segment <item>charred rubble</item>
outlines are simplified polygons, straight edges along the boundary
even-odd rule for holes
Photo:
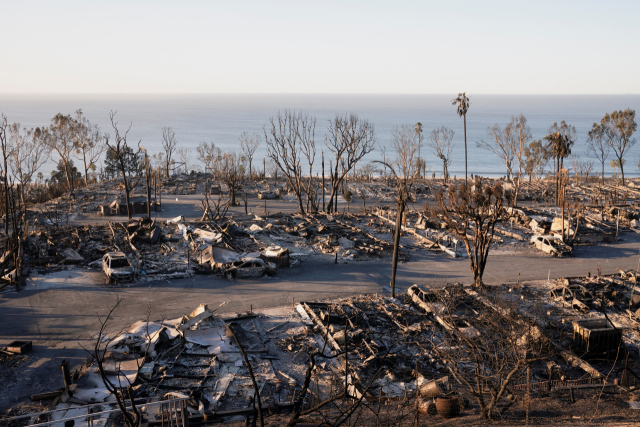
[[[640,389],[639,321],[633,310],[640,305],[635,296],[635,273],[623,272],[618,276],[560,279],[542,289],[519,285],[500,286],[479,292],[458,284],[415,285],[397,299],[382,295],[359,295],[338,300],[301,302],[296,305],[223,316],[204,304],[187,315],[171,320],[142,320],[131,325],[123,334],[101,338],[106,350],[102,363],[111,366],[108,374],[126,376],[148,424],[160,424],[164,415],[151,404],[184,397],[189,422],[231,421],[257,417],[256,399],[260,400],[263,417],[278,416],[284,423],[294,414],[317,420],[335,419],[351,411],[375,418],[386,405],[394,405],[396,421],[411,420],[416,416],[465,417],[482,415],[483,406],[490,416],[513,420],[522,419],[526,401],[551,395],[579,396],[592,390],[627,396]],[[58,396],[51,406],[68,412],[91,405],[114,408],[114,397],[104,392],[95,357],[90,357],[74,376],[74,383],[48,396]],[[455,411],[444,412],[437,401],[455,402]],[[488,375],[479,374],[476,368],[481,361]],[[500,354],[491,349],[500,342]],[[500,364],[491,364],[498,353]],[[573,294],[561,293],[570,288]]]
[[[275,274],[275,270],[292,266],[309,256],[326,254],[341,260],[365,260],[389,255],[392,249],[387,226],[374,216],[349,214],[332,216],[323,214],[309,215],[272,214],[264,217],[254,215],[230,216],[217,221],[186,221],[183,216],[164,221],[155,221],[147,217],[121,222],[110,222],[105,225],[61,226],[39,226],[25,238],[25,269],[37,271],[41,274],[62,269],[86,267],[102,270],[105,258],[115,253],[125,254],[134,270],[136,280],[188,277],[194,274],[207,274],[236,275],[238,268],[242,269],[245,263],[265,266],[263,273]],[[407,258],[408,250],[420,247],[418,242],[403,249]],[[253,270],[248,276],[257,276]],[[242,272],[239,277],[249,277]]]

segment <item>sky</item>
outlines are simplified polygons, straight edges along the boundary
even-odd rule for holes
[[[384,1],[158,1],[22,1],[3,0],[0,18],[0,37],[3,41],[0,71],[0,93],[11,94],[65,93],[72,94],[115,93],[281,93],[433,94],[465,92],[477,94],[615,94],[640,93],[640,24],[640,1]]]

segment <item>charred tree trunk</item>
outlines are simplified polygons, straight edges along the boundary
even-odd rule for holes
[[[398,211],[395,230],[394,237],[394,245],[392,263],[392,273],[390,287],[391,285],[391,292],[392,298],[395,298],[395,283],[399,251],[399,244],[402,226],[402,219],[404,212],[405,204],[402,195],[398,203]]]
[[[69,166],[67,162],[63,159],[64,164],[64,168],[68,186],[68,191],[71,191],[72,189],[73,178],[70,175],[69,170]]]
[[[127,210],[128,219],[132,219],[132,210],[130,204],[130,189],[128,183],[124,161],[122,153],[119,152],[118,155],[124,187]]]
[[[85,175],[84,177],[85,179],[85,186],[87,186],[89,185],[88,178],[88,169],[86,161],[86,156],[83,156],[83,163]]]
[[[229,188],[230,194],[229,201],[230,199],[230,204],[231,206],[235,206],[236,205],[236,201],[235,196],[236,195],[235,190],[231,185]]]
[[[335,188],[336,189],[332,190],[333,196],[333,200],[334,212],[338,213],[339,212],[338,207],[338,202],[339,190],[341,183],[338,177],[338,166],[336,166],[334,174],[334,180],[333,180]]]
[[[332,166],[330,164],[330,173],[331,177],[330,184],[330,196],[329,205],[328,209],[329,213],[335,212],[337,210],[337,206],[334,205],[337,204],[337,200],[334,204],[334,188],[336,184],[335,181],[335,174],[334,174]]]

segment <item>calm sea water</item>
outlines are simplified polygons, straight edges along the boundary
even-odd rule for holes
[[[426,136],[435,127],[446,126],[454,130],[456,147],[450,174],[464,176],[464,159],[463,120],[458,117],[451,101],[455,94],[447,95],[304,95],[292,94],[254,95],[235,94],[231,95],[4,95],[0,97],[0,111],[6,114],[10,123],[17,122],[26,127],[49,125],[55,113],[72,114],[80,107],[91,122],[99,125],[103,132],[113,133],[109,120],[109,112],[114,109],[122,127],[131,123],[130,142],[141,140],[150,153],[161,151],[162,126],[172,126],[181,147],[192,149],[194,162],[196,155],[195,148],[201,141],[211,141],[224,150],[240,150],[238,139],[242,131],[255,132],[263,136],[263,128],[278,111],[289,108],[301,110],[316,117],[316,145],[323,148],[329,120],[337,114],[353,112],[373,123],[379,145],[390,146],[393,126],[405,124],[413,126],[417,122],[422,122]],[[640,111],[640,95],[471,95],[471,106],[467,115],[467,129],[469,172],[489,176],[505,175],[505,167],[494,154],[478,148],[475,143],[483,139],[488,140],[487,128],[497,123],[503,127],[513,115],[525,114],[535,139],[543,138],[552,124],[564,120],[576,127],[577,141],[573,153],[587,157],[586,142],[588,130],[609,111],[630,108]],[[627,159],[626,176],[638,176],[637,164],[640,156],[640,143],[629,152]],[[423,146],[421,155],[427,159],[427,164],[439,174],[441,164],[428,147]],[[260,163],[267,152],[263,141],[256,154],[254,164]],[[380,151],[374,151],[365,160],[380,159]],[[51,162],[42,168],[46,176],[53,167]],[[613,173],[612,169],[607,165],[605,174]]]

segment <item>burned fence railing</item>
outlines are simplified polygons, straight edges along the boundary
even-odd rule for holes
[[[80,427],[94,427],[94,425],[105,425],[106,423],[99,424],[95,422],[103,418],[107,419],[114,414],[121,413],[120,409],[116,407],[114,409],[102,410],[103,406],[116,406],[115,402],[104,402],[95,404],[59,409],[29,414],[8,418],[0,419],[0,427],[20,427],[24,426],[37,427],[65,427],[69,426]],[[155,419],[149,420],[149,424],[162,427],[189,427],[187,404],[189,397],[180,398],[146,403],[138,403],[137,406],[141,413],[146,413],[148,418],[150,413],[156,414]],[[65,416],[67,411],[81,415]],[[55,415],[63,414],[60,418]],[[128,411],[133,408],[126,407]]]
[[[513,391],[518,391],[522,392],[527,391],[527,387],[531,391],[543,391],[563,389],[587,387],[592,386],[611,386],[618,385],[613,381],[606,381],[605,378],[596,378],[591,377],[575,380],[567,380],[535,381],[528,383],[525,381],[510,385],[509,384],[509,389]]]

